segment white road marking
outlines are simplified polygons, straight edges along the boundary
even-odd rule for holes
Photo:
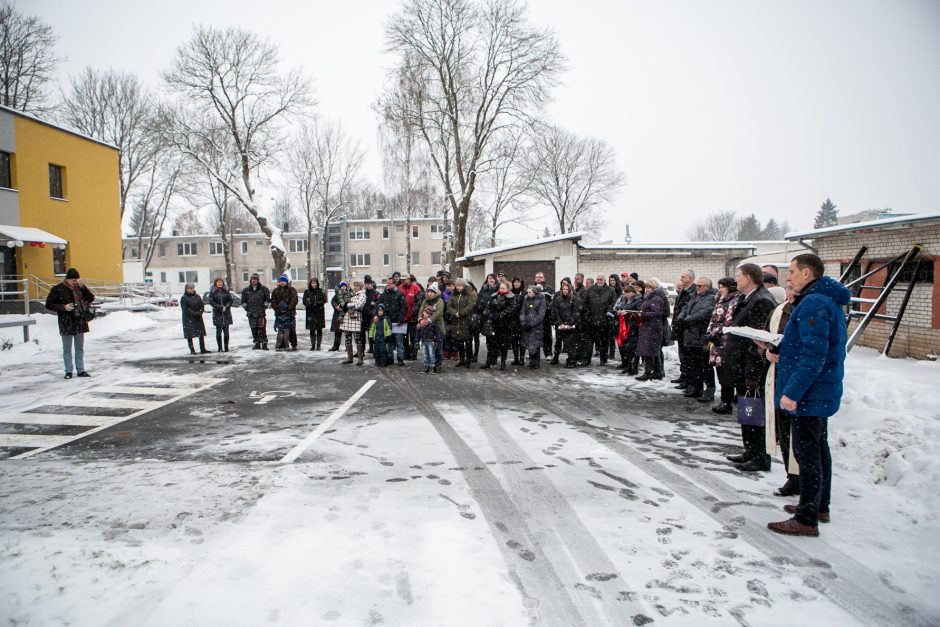
[[[280,460],[280,463],[291,463],[295,460],[312,445],[315,440],[326,431],[368,391],[376,382],[376,380],[369,380],[351,397],[332,413],[312,432],[307,436]]]
[[[150,387],[127,385],[110,385],[97,388],[91,391],[98,393],[114,393],[137,394],[160,396],[176,396],[180,394],[180,389],[171,387]]]
[[[93,426],[99,426],[103,424],[112,422],[115,418],[114,416],[101,416],[70,414],[29,413],[0,413],[0,423],[7,423],[41,425]]]
[[[70,441],[74,440],[76,436],[33,435],[29,434],[0,434],[0,447],[22,448],[37,447],[51,448],[55,446],[60,446]]]
[[[213,386],[227,379],[203,377],[199,378],[187,377],[178,382],[184,387],[171,397],[147,401],[123,399],[103,399],[84,396],[87,392],[99,390],[101,388],[91,388],[61,400],[61,404],[71,407],[75,411],[79,411],[83,406],[96,407],[127,407],[136,411],[126,416],[101,416],[66,414],[36,414],[24,413],[14,414],[6,413],[1,416],[12,418],[7,422],[25,424],[47,424],[86,425],[95,427],[81,433],[67,436],[53,435],[0,434],[0,447],[36,447],[31,450],[8,458],[8,460],[24,459],[64,445],[137,417]],[[171,386],[177,384],[175,380],[160,381],[163,386]],[[51,404],[47,402],[36,405],[38,407]],[[23,420],[11,420],[19,417]]]

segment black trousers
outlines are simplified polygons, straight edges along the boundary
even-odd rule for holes
[[[691,376],[690,363],[690,352],[683,342],[677,340],[676,344],[680,365],[680,377],[684,383],[689,383]]]
[[[788,479],[795,482],[799,483],[799,475],[790,474],[788,470],[790,465],[791,427],[791,414],[777,409],[775,413],[777,440],[781,448],[784,466]]]
[[[577,330],[557,330],[555,337],[556,346],[554,355],[558,356],[562,351],[566,353],[566,364],[574,362],[578,359],[577,342]]]
[[[248,318],[254,343],[262,343],[266,344],[268,340],[266,332],[266,317],[263,316],[259,317],[250,317]]]
[[[741,427],[742,440],[744,448],[744,454],[747,459],[757,458],[763,456],[769,460],[769,456],[766,452],[766,445],[765,441],[766,433],[765,427],[759,426],[746,425],[742,424]],[[735,385],[735,393],[737,397],[744,396],[748,391],[743,383]]]
[[[832,463],[828,440],[828,418],[821,417],[796,416],[791,419],[794,454],[800,467],[800,499],[795,518],[801,523],[812,526],[817,526],[819,512],[829,512],[830,504]]]
[[[405,337],[405,351],[408,359],[412,360],[416,359],[416,357],[420,348],[420,343],[416,337],[417,320],[412,321],[407,323],[407,333]]]
[[[697,347],[686,348],[688,364],[687,379],[688,386],[701,391],[706,385],[706,374],[710,374],[711,369],[708,363],[708,350]],[[714,387],[714,382],[710,379],[710,387]]]
[[[552,346],[552,325],[547,314],[543,322],[543,341],[542,343],[546,357],[551,356]]]
[[[586,361],[590,361],[596,348],[599,354],[601,363],[607,363],[608,357],[609,325],[605,323],[601,325],[594,325],[590,327],[589,344],[586,353]]]

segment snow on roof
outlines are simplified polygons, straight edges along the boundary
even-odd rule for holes
[[[580,231],[578,232],[568,233],[525,242],[469,252],[465,256],[455,259],[457,263],[470,260],[476,257],[487,256],[517,249],[557,242],[572,239],[579,240],[588,234],[585,232]]]
[[[81,132],[73,128],[52,122],[48,120],[37,117],[33,115],[4,105],[0,105],[0,111],[4,111],[62,131],[93,142],[115,150],[120,150],[117,146]]]
[[[755,243],[731,241],[727,242],[686,242],[664,243],[632,244],[578,244],[581,248],[589,250],[664,250],[670,249],[689,250],[725,250],[729,249],[740,250],[751,250],[757,247]]]
[[[67,240],[49,233],[38,228],[17,226],[0,225],[0,236],[5,236],[11,240],[18,240],[24,242],[43,242],[53,244],[68,244]]]
[[[855,230],[884,228],[896,226],[903,226],[911,223],[935,220],[940,220],[940,212],[915,214],[891,218],[879,219],[856,223],[839,225],[806,231],[791,232],[785,236],[787,240],[793,240],[806,238],[811,239]]]

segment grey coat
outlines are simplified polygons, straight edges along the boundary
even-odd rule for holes
[[[681,327],[683,331],[682,342],[685,347],[703,349],[707,348],[707,341],[706,332],[714,309],[717,291],[713,288],[709,288],[705,293],[696,295],[688,301],[676,318],[676,322],[681,322]]]
[[[537,354],[543,344],[543,324],[547,309],[546,300],[540,294],[533,297],[526,296],[522,301],[519,316],[522,346],[532,354]]]

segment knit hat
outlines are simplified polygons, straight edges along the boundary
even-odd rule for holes
[[[340,281],[340,283],[336,286],[339,288],[341,288],[348,287],[348,283],[344,280],[345,281]]]
[[[543,286],[540,284],[533,284],[535,285],[530,285],[529,288],[533,290],[533,292],[537,295],[541,294],[543,291]]]
[[[289,275],[287,273],[283,273],[278,279],[278,283],[283,282],[287,284],[291,283]]]
[[[66,273],[65,278],[68,279],[80,279],[80,274],[76,268],[69,268]]]
[[[427,287],[426,292],[432,292],[432,291],[439,294],[439,287],[437,283],[436,282],[431,284]]]
[[[377,305],[377,312],[380,312],[385,313],[386,310],[385,305],[380,303],[380,304]]]
[[[257,273],[253,273],[252,275],[251,273],[250,279],[258,279],[260,282],[260,275]]]

